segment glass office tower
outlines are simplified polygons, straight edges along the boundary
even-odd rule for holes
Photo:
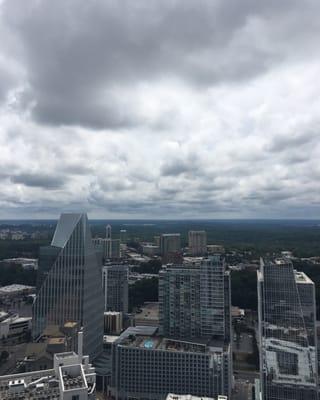
[[[295,271],[291,262],[286,259],[279,259],[265,262],[261,259],[261,266],[258,272],[258,300],[259,322],[261,391],[263,400],[289,400],[318,399],[317,388],[318,379],[316,357],[317,357],[315,321],[316,315],[314,283],[303,273]]]
[[[84,333],[83,341],[84,347],[84,354],[89,354],[91,359],[95,358],[102,350],[103,330],[103,297],[101,277],[101,266],[92,242],[91,232],[86,214],[62,214],[58,223],[50,246],[41,247],[39,257],[39,266],[37,288],[37,296],[33,308],[33,337],[37,338],[49,324],[62,326],[68,321],[74,321],[83,327]]]

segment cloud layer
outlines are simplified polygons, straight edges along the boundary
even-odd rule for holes
[[[318,217],[320,209],[320,115],[319,82],[320,58],[318,40],[320,32],[320,3],[315,0],[258,1],[190,0],[93,1],[59,0],[54,2],[5,0],[0,3],[0,120],[0,192],[1,218],[24,217],[56,217],[61,211],[86,210],[92,217],[201,218],[247,218]]]

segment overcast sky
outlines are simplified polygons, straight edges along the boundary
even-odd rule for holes
[[[63,211],[85,211],[94,218],[319,218],[320,209],[320,0],[313,0],[206,0],[77,0],[1,0],[0,7],[0,218],[55,218]]]

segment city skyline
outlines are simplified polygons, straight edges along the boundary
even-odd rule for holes
[[[61,212],[87,211],[91,218],[109,218],[316,218],[319,214],[320,172],[318,160],[320,154],[319,133],[319,91],[318,72],[320,65],[318,46],[320,4],[316,0],[275,2],[233,1],[142,1],[137,4],[126,1],[65,2],[61,0],[52,2],[1,0],[0,5],[0,119],[1,173],[0,218],[53,218]]]

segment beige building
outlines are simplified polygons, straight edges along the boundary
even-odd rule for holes
[[[202,256],[206,254],[207,252],[207,235],[205,231],[189,231],[188,236],[188,241],[189,253],[193,256]]]

